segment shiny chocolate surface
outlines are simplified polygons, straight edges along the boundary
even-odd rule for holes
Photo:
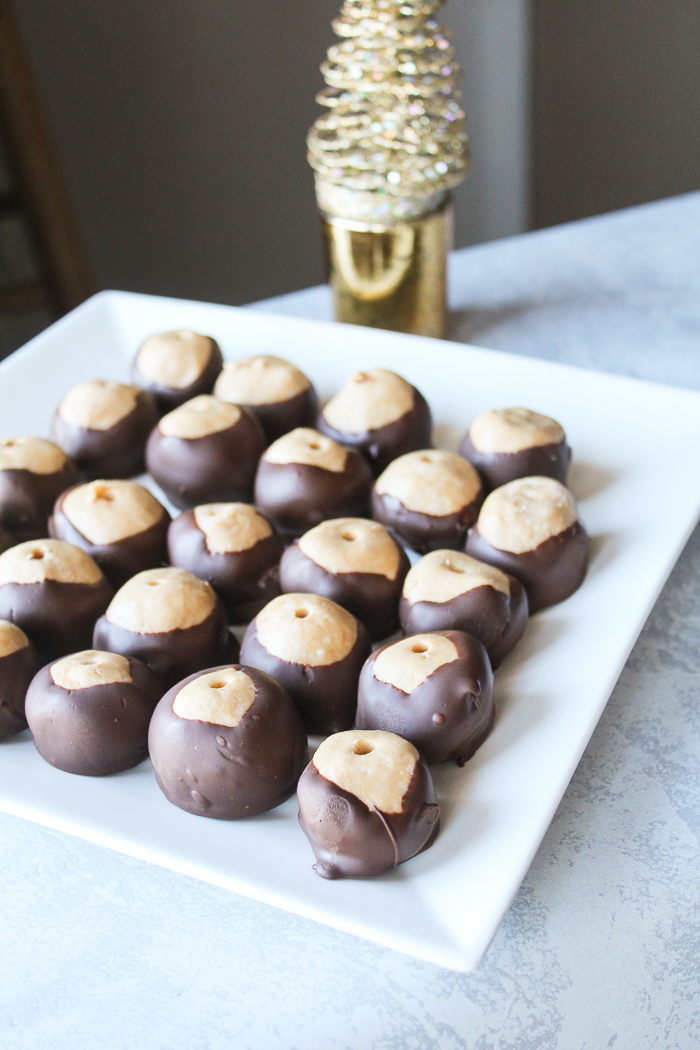
[[[337,430],[326,422],[322,410],[316,424],[318,430],[346,447],[360,450],[366,457],[376,478],[391,461],[408,452],[432,447],[432,416],[426,400],[416,388],[412,386],[414,401],[412,408],[397,420],[384,426],[357,434]]]
[[[481,745],[491,731],[495,714],[493,699],[493,673],[485,648],[476,638],[461,631],[435,632],[449,639],[457,649],[458,658],[441,666],[409,693],[375,677],[374,665],[378,655],[395,643],[390,643],[374,651],[362,669],[358,689],[357,727],[361,729],[378,729],[396,733],[408,739],[424,756],[429,764],[455,760],[462,766]]]
[[[495,548],[481,536],[476,525],[469,531],[466,546],[467,553],[498,568],[520,580],[527,593],[530,614],[565,600],[581,586],[586,574],[589,556],[590,542],[587,532],[579,521],[575,524],[540,544],[532,550],[517,554]]]
[[[68,690],[56,684],[51,677],[51,665],[44,667],[33,680],[27,695],[27,718],[38,751],[48,763],[66,772],[87,776],[105,776],[130,769],[148,757],[147,737],[151,716],[162,694],[162,686],[157,676],[139,660],[131,658],[129,662],[131,681],[96,685],[85,688]]]
[[[329,572],[306,555],[296,543],[287,548],[280,563],[280,581],[283,592],[312,592],[330,599],[349,611],[364,625],[373,640],[384,638],[396,628],[398,619],[398,608],[403,582],[410,566],[409,560],[404,551],[400,549],[400,565],[395,579],[391,580],[379,573],[358,572],[338,573]]]
[[[279,564],[285,541],[275,532],[261,539],[251,547],[241,551],[214,553],[208,549],[205,536],[195,521],[194,510],[189,510],[178,516],[171,524],[168,533],[168,548],[171,564],[184,568],[211,584],[223,601],[232,624],[248,623],[265,604],[281,593],[279,578]]]
[[[273,522],[283,535],[299,536],[321,522],[330,518],[368,516],[372,476],[369,466],[362,455],[349,449],[344,470],[336,472],[313,465],[294,463],[276,464],[261,458],[255,482],[255,503]]]
[[[298,712],[284,688],[261,670],[241,665],[233,665],[251,677],[255,687],[255,699],[235,727],[182,718],[173,712],[173,704],[180,689],[199,677],[193,674],[166,693],[156,708],[149,732],[149,748],[158,783],[169,801],[190,813],[217,819],[236,819],[265,812],[279,805],[292,795],[308,757],[306,734]]]
[[[102,477],[121,478],[134,476],[143,470],[146,441],[158,419],[158,412],[154,398],[145,391],[139,391],[134,409],[107,430],[86,429],[67,422],[56,412],[52,424],[52,435],[57,444],[64,450],[84,476],[89,479]]]
[[[297,790],[300,826],[308,838],[316,858],[314,869],[319,876],[326,879],[371,877],[393,869],[431,846],[439,831],[440,811],[430,774],[425,759],[420,757],[402,802],[402,812],[395,814],[386,814],[374,807],[370,809],[354,795],[328,780],[319,773],[312,761],[303,772]]]
[[[234,636],[230,634],[225,609],[218,597],[212,612],[201,622],[189,628],[149,634],[131,631],[110,622],[104,614],[95,625],[93,637],[93,648],[105,650],[141,660],[158,676],[164,688],[170,688],[176,683],[187,676],[236,658],[238,646]]]
[[[262,429],[254,416],[247,409],[241,409],[241,416],[228,428],[200,438],[183,438],[165,435],[156,427],[149,438],[146,450],[146,461],[148,470],[174,505],[180,509],[188,509],[200,504],[215,502],[251,502],[256,469],[265,444]]]
[[[351,650],[346,656],[336,662],[319,666],[309,666],[286,661],[270,653],[258,639],[255,619],[247,629],[241,645],[241,662],[264,671],[281,683],[288,692],[299,710],[307,730],[311,734],[324,735],[349,729],[354,723],[357,700],[357,687],[361,668],[371,649],[370,638],[364,626],[359,622],[357,637]]]

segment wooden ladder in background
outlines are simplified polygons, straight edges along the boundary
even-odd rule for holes
[[[94,288],[58,165],[44,121],[38,97],[9,0],[0,0],[0,132],[6,149],[13,185],[12,191],[0,195],[0,220],[13,213],[21,217],[35,249],[42,276],[35,282],[11,286],[0,286],[0,313],[46,307],[60,316],[93,294]]]

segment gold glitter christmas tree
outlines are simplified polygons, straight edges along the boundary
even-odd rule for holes
[[[328,110],[315,123],[308,137],[309,160],[316,173],[318,204],[325,215],[388,225],[409,221],[438,209],[445,202],[449,190],[463,179],[469,166],[468,142],[458,82],[461,72],[448,34],[432,17],[445,0],[347,0],[332,27],[342,42],[331,47],[321,68],[328,86],[316,97]]]

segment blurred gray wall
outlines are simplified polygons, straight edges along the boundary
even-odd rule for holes
[[[236,303],[257,299],[320,282],[322,274],[312,176],[305,159],[305,133],[319,111],[313,98],[322,83],[318,67],[334,37],[330,25],[342,0],[19,0],[14,6],[98,286]],[[457,48],[465,70],[465,98],[475,163],[467,184],[457,192],[456,239],[458,246],[519,232],[528,225],[528,0],[452,0],[440,17],[454,28]]]
[[[455,242],[458,247],[512,235],[528,229],[531,223],[530,208],[531,195],[530,158],[531,5],[529,0],[454,0],[444,11],[444,21],[453,28],[455,40],[464,68],[463,86],[473,154],[473,166],[469,179],[455,192],[456,204]]]
[[[700,188],[700,0],[552,0],[533,0],[534,121],[533,126],[535,167],[534,224],[545,226]]]

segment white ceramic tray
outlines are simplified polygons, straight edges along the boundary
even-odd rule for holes
[[[455,344],[197,303],[118,293],[102,293],[50,328],[0,366],[0,432],[48,434],[50,418],[61,394],[78,381],[95,377],[126,379],[131,358],[143,338],[154,331],[186,326],[215,335],[228,358],[269,351],[291,359],[311,376],[322,397],[330,395],[356,368],[382,366],[399,371],[422,390],[433,408],[439,444],[453,449],[474,414],[487,408],[521,403],[559,418],[567,430],[575,455],[570,482],[593,540],[592,564],[584,587],[566,603],[533,617],[521,644],[496,675],[497,721],[491,737],[464,769],[436,766],[434,774],[443,813],[442,832],[430,851],[376,880],[326,882],[313,873],[311,848],[297,825],[294,799],[268,815],[242,822],[216,822],[189,815],[169,804],[157,788],[150,764],[101,780],[58,772],[38,757],[28,733],[0,745],[0,806],[4,810],[288,910],[451,969],[466,971],[477,967],[530,864],[634,642],[700,512],[700,394]]]

